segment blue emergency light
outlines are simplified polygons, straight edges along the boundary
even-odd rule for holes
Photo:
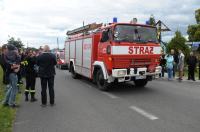
[[[117,23],[117,17],[114,17],[113,19],[113,23]]]
[[[146,25],[150,25],[150,21],[148,21],[150,20],[146,21]]]

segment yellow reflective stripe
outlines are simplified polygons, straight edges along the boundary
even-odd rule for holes
[[[29,90],[25,89],[25,92],[29,92]]]
[[[25,66],[28,65],[28,61],[22,61],[21,64]]]
[[[35,93],[37,91],[33,90],[30,90],[30,93]]]
[[[25,92],[35,93],[37,91],[33,90],[29,90],[25,89]]]

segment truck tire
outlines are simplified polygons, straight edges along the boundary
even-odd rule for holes
[[[103,91],[107,91],[108,89],[108,84],[106,80],[105,81],[103,73],[101,69],[100,68],[97,72],[96,77],[96,81],[98,88],[99,89]]]
[[[147,83],[148,82],[147,79],[143,79],[139,80],[134,80],[135,86],[138,87],[144,87]]]
[[[72,78],[77,79],[78,78],[78,74],[75,72],[73,64],[71,66],[70,64],[70,69]]]

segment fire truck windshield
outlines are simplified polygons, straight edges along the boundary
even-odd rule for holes
[[[157,36],[156,28],[141,26],[125,25],[118,25],[115,27],[114,34],[114,41],[121,42],[135,42],[144,43],[151,42],[158,43]]]

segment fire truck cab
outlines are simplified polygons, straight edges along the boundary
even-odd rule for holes
[[[161,70],[159,63],[161,51],[161,47],[157,39],[157,31],[156,27],[151,26],[147,25],[126,23],[112,23],[102,27],[102,24],[97,24],[95,23],[67,32],[68,37],[65,42],[66,58],[69,65],[69,70],[71,73],[73,78],[77,78],[81,75],[87,77],[95,82],[100,90],[108,90],[109,86],[114,83],[134,81],[135,85],[139,87],[143,87],[150,81],[160,74]]]

